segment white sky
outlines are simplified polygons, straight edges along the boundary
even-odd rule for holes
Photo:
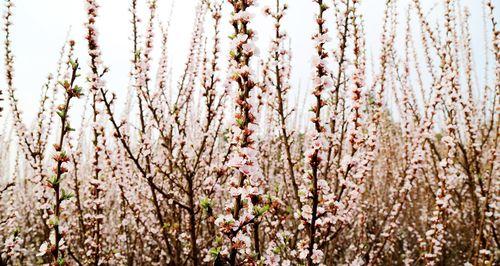
[[[77,55],[82,63],[87,63],[86,47],[83,30],[86,17],[83,0],[15,0],[13,33],[12,38],[16,60],[15,64],[16,70],[15,82],[21,107],[25,112],[25,121],[30,122],[35,113],[40,94],[40,90],[49,72],[54,72],[60,48],[71,26],[70,36],[77,41]],[[125,0],[100,0],[101,8],[98,22],[104,62],[111,69],[106,78],[109,87],[118,92],[119,97],[124,98],[128,81],[129,61],[131,54],[129,5],[131,1]],[[317,9],[311,0],[288,0],[289,9],[286,27],[292,40],[293,58],[293,80],[296,86],[302,80],[302,87],[306,89],[310,74],[310,58],[313,52],[311,34],[314,27],[314,15]],[[189,45],[196,0],[176,0],[174,8],[172,24],[170,35],[170,62],[175,65],[174,75],[179,74],[179,67],[183,66]],[[380,33],[385,0],[364,0],[362,6],[367,34],[366,38],[368,51],[378,51],[379,45]],[[469,6],[472,16],[473,49],[475,53],[476,62],[481,68],[484,56],[481,0],[461,0],[462,6]],[[262,55],[265,55],[272,25],[270,20],[261,17],[261,9],[266,5],[273,5],[275,0],[260,0],[259,14],[254,25],[259,35]],[[165,22],[170,14],[171,0],[158,0],[159,8],[159,18]],[[432,6],[443,3],[437,0],[421,0],[425,11],[429,10]],[[401,18],[405,15],[408,0],[400,0]],[[2,63],[0,69],[1,74],[0,85],[5,89],[4,68]],[[139,0],[143,10],[147,1]],[[494,0],[495,5],[500,0]],[[227,16],[223,18],[227,23]],[[6,8],[2,6],[2,11]]]

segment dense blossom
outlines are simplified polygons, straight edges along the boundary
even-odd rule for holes
[[[5,0],[3,16],[5,85],[0,94],[0,265],[308,265],[499,265],[498,233],[500,172],[498,139],[499,127],[500,35],[493,0],[461,5],[458,1],[444,0],[432,7],[414,0],[405,5],[393,0],[384,1],[380,25],[366,25],[361,0],[312,0],[307,3],[283,0],[196,0],[191,31],[183,31],[190,40],[185,61],[173,60],[172,27],[190,28],[170,21],[179,13],[172,4],[169,17],[162,13],[165,0],[130,1],[130,45],[128,83],[125,88],[110,88],[106,81],[117,77],[109,75],[99,27],[104,21],[99,0],[84,0],[84,36],[68,37],[59,51],[59,58],[53,72],[47,73],[38,102],[34,122],[26,121],[22,106],[29,100],[19,96],[18,79],[16,68],[16,22],[27,18],[18,17],[13,0]],[[292,26],[307,20],[308,47],[298,47]],[[476,44],[475,10],[483,9],[482,51]],[[316,12],[294,18],[295,6],[308,5]],[[381,32],[377,39],[367,39],[371,32]],[[306,66],[299,62],[305,56],[310,64]],[[305,68],[309,78],[300,81]]]

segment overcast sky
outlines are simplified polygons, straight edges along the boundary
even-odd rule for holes
[[[86,17],[83,0],[14,0],[15,4],[12,40],[14,48],[16,73],[15,81],[22,108],[25,112],[26,120],[30,121],[35,113],[41,87],[49,73],[54,71],[60,48],[69,29],[71,38],[77,41],[77,55],[82,63],[87,61],[86,49],[83,30]],[[101,8],[98,22],[104,62],[111,69],[106,79],[111,89],[125,92],[127,87],[131,44],[129,40],[131,24],[130,26],[129,0],[100,0]],[[290,36],[293,53],[293,81],[296,87],[301,81],[302,87],[306,87],[310,75],[310,58],[313,52],[310,38],[314,24],[314,15],[317,9],[311,0],[288,0],[289,10],[285,25]],[[196,0],[176,0],[174,6],[169,46],[171,62],[177,67],[173,69],[175,75],[179,74],[179,69],[184,63],[189,44]],[[364,0],[362,4],[362,12],[365,18],[367,49],[376,54],[379,47],[380,32],[385,0]],[[477,63],[484,61],[483,32],[481,0],[462,0],[460,5],[469,7],[472,14],[473,47]],[[259,44],[264,53],[267,48],[272,26],[271,21],[258,15],[255,25],[260,37]],[[171,0],[158,0],[160,20],[167,21],[172,4]],[[434,0],[422,0],[423,8],[427,11],[437,5],[442,7],[442,1]],[[406,14],[407,0],[400,0],[401,18]],[[275,0],[260,0],[259,15],[263,6],[273,4]],[[145,0],[139,0],[142,9],[141,13],[145,14]],[[435,23],[436,17],[429,16],[430,21]],[[5,82],[2,77],[1,86],[5,89]],[[0,71],[4,77],[3,63]],[[124,93],[118,93],[123,99]],[[223,18],[227,23],[227,16]]]

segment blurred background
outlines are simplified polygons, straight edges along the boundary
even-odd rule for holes
[[[83,73],[88,73],[87,64],[88,58],[84,30],[84,23],[86,19],[84,0],[16,0],[13,17],[12,37],[15,59],[15,84],[26,123],[33,120],[42,88],[48,74],[55,71],[60,49],[67,37],[76,41],[76,55],[84,68]],[[105,77],[108,87],[119,95],[119,103],[123,102],[129,81],[128,74],[131,67],[130,60],[132,56],[130,0],[102,0],[98,23],[104,63],[109,67],[110,71]],[[311,36],[316,26],[314,19],[316,7],[311,0],[280,0],[286,2],[289,8],[284,25],[289,34],[293,57],[292,62],[292,73],[293,87],[295,92],[309,89],[311,58],[313,51]],[[169,55],[173,82],[177,81],[184,66],[189,47],[195,11],[198,0],[158,0],[158,21],[166,25],[170,19],[169,44]],[[385,0],[362,0],[360,8],[364,17],[367,49],[367,73],[370,77],[374,66],[369,61],[378,59],[383,14],[385,5]],[[462,8],[467,7],[471,13],[471,26],[475,64],[482,66],[485,60],[483,9],[482,0],[462,0],[457,2]],[[253,27],[257,30],[259,38],[258,42],[262,58],[266,57],[273,28],[271,19],[264,16],[262,11],[265,6],[275,6],[275,0],[260,0],[255,11],[256,17]],[[430,24],[442,23],[443,0],[421,0],[424,11]],[[400,16],[400,37],[403,36],[408,6],[414,0],[399,0],[398,5]],[[332,11],[327,16],[333,42],[331,48],[335,47],[336,34]],[[228,27],[229,7],[225,4],[223,21],[225,25],[222,37],[228,36],[230,31]],[[138,0],[143,22],[148,19],[147,0]],[[156,28],[157,45],[155,47],[154,67],[159,57],[159,28]],[[484,67],[478,67],[478,76],[483,77]],[[418,23],[417,17],[412,14],[412,24]],[[5,79],[1,78],[0,86],[6,88]],[[2,63],[0,71],[4,78],[4,68]],[[206,35],[211,38],[210,25]],[[144,32],[145,27],[144,22],[139,31]],[[402,45],[401,37],[395,45]],[[3,42],[4,35],[2,31],[1,36]],[[497,5],[498,0],[492,2]]]

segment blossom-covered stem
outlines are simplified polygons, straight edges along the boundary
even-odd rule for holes
[[[260,258],[259,223],[259,218],[266,211],[260,209],[262,188],[263,177],[259,167],[254,146],[254,134],[255,118],[251,102],[252,96],[251,94],[257,83],[250,65],[252,58],[257,51],[254,43],[255,33],[248,25],[252,16],[249,9],[254,5],[254,0],[230,0],[233,10],[231,22],[234,31],[230,38],[232,39],[230,70],[232,84],[237,84],[236,109],[234,128],[235,140],[239,149],[237,154],[228,164],[239,171],[230,179],[231,194],[234,199],[233,205],[226,210],[232,214],[220,216],[215,223],[221,227],[221,231],[229,237],[230,244],[229,249],[223,251],[229,253],[229,265],[235,265],[240,264],[237,259],[237,255],[240,249],[249,250],[248,243],[251,239],[246,235],[247,225],[253,224],[253,246],[257,259]],[[253,260],[252,256],[245,255],[240,261]]]
[[[57,69],[44,86],[32,124],[24,123],[22,92],[15,89],[14,59],[12,0],[5,0],[5,99],[12,107],[5,106],[0,125],[0,264],[33,265],[38,263],[88,265],[204,265],[212,262],[216,265],[377,265],[386,263],[471,265],[494,264],[498,238],[499,153],[498,68],[494,65],[500,45],[492,0],[485,0],[487,71],[473,63],[477,51],[467,23],[456,17],[462,6],[453,0],[446,0],[444,7],[430,8],[417,0],[409,0],[405,35],[400,35],[401,7],[396,0],[388,0],[379,25],[364,25],[361,0],[312,0],[303,13],[314,11],[311,77],[302,81],[300,69],[294,67],[308,51],[296,50],[287,33],[289,14],[285,14],[285,0],[273,0],[265,11],[271,22],[270,48],[264,58],[258,60],[257,49],[269,39],[258,42],[252,26],[262,18],[253,16],[256,0],[230,0],[226,10],[221,0],[199,0],[188,55],[183,62],[169,59],[170,35],[158,22],[165,18],[153,0],[130,0],[130,70],[127,89],[115,94],[104,84],[106,73],[98,41],[98,0],[86,0],[86,29],[89,52],[88,94],[81,117],[79,133],[66,132],[60,148],[60,118],[55,111],[77,110],[75,102],[67,103],[58,81],[70,80],[70,59],[63,77]],[[381,41],[380,48],[368,53],[365,29],[381,28],[382,36],[367,41]],[[231,30],[229,38],[222,38],[225,13]],[[63,60],[73,55],[72,49],[62,49]],[[491,76],[484,82],[476,76],[483,71]],[[69,187],[75,200],[63,200]],[[437,25],[425,19],[428,14],[438,19]],[[468,2],[472,19],[478,9]],[[16,184],[3,192],[3,187],[10,182]],[[309,92],[299,84],[312,84]],[[161,42],[157,54],[152,47]],[[221,55],[228,44],[227,58]],[[54,186],[46,180],[61,181]],[[365,74],[369,63],[372,75]],[[293,61],[292,51],[300,54]],[[318,8],[327,10],[318,16]],[[56,153],[49,143],[56,143]]]
[[[43,158],[47,146],[48,138],[51,136],[53,127],[52,126],[56,115],[55,111],[55,103],[57,92],[58,85],[57,81],[60,80],[63,74],[62,68],[66,63],[68,71],[72,66],[67,62],[65,62],[65,54],[67,49],[67,45],[72,43],[68,41],[67,37],[59,53],[59,58],[57,64],[57,68],[54,75],[50,74],[49,75],[46,86],[47,90],[40,104],[40,111],[37,118],[38,122],[37,121],[38,126],[37,131],[39,134],[36,139],[37,146],[36,148]],[[48,109],[49,117],[48,121],[42,121],[46,118],[45,101],[49,101],[49,105]],[[75,48],[70,46],[67,56],[68,59],[73,57],[73,49]],[[49,85],[52,92],[52,98],[48,94]]]
[[[43,155],[37,147],[34,138],[34,134],[33,130],[28,130],[22,119],[22,112],[19,105],[19,100],[16,94],[17,91],[14,80],[15,75],[14,66],[15,59],[12,48],[11,32],[14,4],[12,0],[5,1],[6,10],[3,16],[5,25],[3,29],[5,34],[4,49],[5,78],[7,86],[7,91],[11,114],[10,115],[13,125],[13,130],[17,138],[19,148],[21,149],[22,155],[26,160],[32,171],[28,172],[30,178],[24,182],[32,181],[34,185],[33,190],[37,192],[33,195],[37,200],[36,202],[37,214],[43,227],[42,235],[46,235],[51,231],[47,224],[47,220],[49,209],[49,203],[47,187],[43,185],[43,181],[46,177],[42,161]]]
[[[16,185],[13,180],[6,183],[2,182],[0,186],[0,207],[4,207],[3,200],[7,198],[12,198],[5,202],[12,206],[4,211],[5,212],[0,213],[0,225],[2,225],[3,232],[10,234],[5,243],[0,242],[0,265],[7,265],[11,264],[13,259],[15,259],[15,250],[18,246],[18,244],[20,239],[17,232],[13,228],[15,224],[15,217],[13,214],[14,208],[14,199],[13,195],[14,189]],[[15,163],[15,169],[17,169],[19,165],[19,155]],[[18,177],[14,176],[14,180],[18,180]]]
[[[215,144],[214,140],[210,148],[210,138],[216,138],[221,127],[222,123],[217,124],[214,132],[212,132],[213,125],[222,106],[224,95],[221,95],[216,103],[217,90],[216,92],[217,85],[220,83],[219,73],[220,69],[219,64],[221,37],[221,16],[222,2],[216,2],[210,3],[207,1],[206,6],[207,4],[211,13],[213,21],[214,41],[211,52],[213,57],[210,62],[206,54],[203,63],[203,71],[202,75],[203,95],[205,99],[205,105],[206,111],[205,124],[203,128],[203,138],[201,142],[199,150],[196,154],[195,162],[192,171],[197,173],[201,166],[203,155],[208,152],[211,158]],[[208,232],[209,230],[211,236],[215,234],[212,200],[207,196],[209,196],[207,192],[201,201],[206,203],[201,205],[207,212]],[[215,135],[212,137],[211,134]]]
[[[495,8],[491,0],[485,1],[484,19],[486,23],[487,18],[492,28],[492,37],[491,42],[493,47],[494,67],[494,92],[489,97],[493,98],[491,105],[491,117],[489,123],[486,116],[488,97],[488,78],[487,74],[488,70],[485,68],[485,87],[483,105],[483,115],[484,121],[488,123],[486,137],[480,145],[476,145],[477,157],[484,152],[483,146],[490,138],[490,133],[493,140],[494,146],[487,153],[487,170],[484,181],[480,178],[479,183],[480,190],[483,201],[481,205],[481,216],[474,240],[474,248],[477,241],[477,249],[473,251],[473,261],[474,265],[487,264],[489,261],[494,260],[494,252],[488,249],[493,242],[498,247],[500,243],[496,223],[498,210],[493,203],[498,194],[498,189],[495,189],[495,183],[498,183],[498,178],[494,180],[492,173],[498,172],[499,165],[498,160],[499,126],[500,115],[498,111],[498,106],[500,98],[500,32],[497,27],[497,22],[495,18]],[[489,222],[490,232],[484,229],[488,228]],[[488,62],[486,62],[487,69]]]
[[[276,90],[277,101],[277,110],[281,127],[281,136],[284,147],[286,157],[286,161],[291,181],[295,199],[299,207],[302,208],[302,203],[299,198],[298,189],[299,191],[294,168],[295,164],[293,161],[291,143],[291,137],[287,127],[287,116],[285,108],[285,97],[290,87],[287,81],[290,70],[285,60],[290,60],[290,58],[286,58],[287,54],[290,56],[288,52],[284,47],[287,35],[283,33],[282,24],[282,19],[284,18],[287,8],[287,4],[281,6],[279,0],[276,0],[276,8],[275,13],[271,14],[271,10],[266,12],[274,18],[275,34],[271,49],[274,53],[273,58],[274,62],[275,82],[274,86]]]
[[[79,171],[81,155],[81,142],[79,142],[71,156],[72,163],[74,168],[73,171],[73,189],[75,197],[75,201],[79,230],[79,245],[83,245],[85,238],[86,233],[86,229],[83,216],[82,200],[82,196],[80,192],[80,186],[81,184],[79,176],[80,172]],[[83,123],[85,120],[84,118],[82,121],[82,127],[80,127],[80,132],[79,139],[81,139],[84,131],[83,128]],[[70,148],[73,145],[69,142]],[[85,114],[86,107],[83,112]],[[87,96],[87,101],[89,99]],[[87,104],[84,105],[87,106]]]
[[[352,106],[350,111],[352,126],[349,131],[348,138],[349,142],[352,147],[351,154],[352,158],[361,147],[364,140],[361,128],[363,126],[362,122],[363,118],[361,108],[363,104],[362,99],[363,88],[365,85],[365,68],[364,47],[365,45],[363,37],[363,33],[361,23],[361,16],[356,12],[358,7],[359,0],[353,0],[353,5],[352,9],[353,17],[352,22],[354,30],[353,34],[354,42],[354,73],[352,78],[354,85],[351,94]],[[361,171],[366,171],[363,167]],[[346,14],[347,18],[350,15]],[[347,8],[349,8],[347,4]]]
[[[344,117],[339,115],[339,102],[346,102],[340,98],[341,94],[341,87],[344,83],[343,80],[346,73],[346,61],[348,60],[347,55],[347,50],[350,32],[349,21],[351,11],[351,0],[346,1],[341,1],[345,3],[345,10],[343,13],[344,17],[337,23],[338,27],[340,42],[338,51],[336,51],[339,57],[337,67],[338,67],[335,79],[335,83],[332,88],[333,100],[332,114],[330,120],[330,129],[331,135],[340,131],[340,143],[342,143],[344,139],[344,129],[339,130],[340,126],[343,122]],[[331,169],[332,163],[331,161],[335,146],[334,139],[330,138],[328,148],[326,152],[326,157],[324,166],[323,175],[326,176]],[[342,150],[341,148],[338,152],[338,160],[340,161]],[[337,10],[341,5],[337,5]],[[335,170],[333,174],[337,174]],[[341,13],[339,10],[338,13]]]
[[[3,91],[0,87],[0,118],[2,118],[4,108],[3,105],[4,100],[3,95]]]
[[[391,202],[390,208],[388,212],[384,217],[380,228],[365,252],[363,258],[368,265],[378,263],[387,243],[390,243],[391,239],[394,235],[394,229],[397,225],[399,215],[404,211],[405,205],[408,199],[408,195],[412,190],[412,184],[417,176],[418,171],[421,166],[421,160],[422,152],[420,146],[418,137],[413,132],[415,129],[415,123],[419,121],[419,117],[415,112],[415,98],[412,91],[410,90],[408,77],[410,76],[409,64],[410,60],[411,30],[410,24],[409,8],[406,23],[405,52],[403,62],[403,75],[399,74],[398,68],[391,64],[394,68],[395,75],[401,76],[398,81],[402,87],[402,98],[400,103],[402,111],[402,131],[405,142],[403,156],[406,157],[404,171],[398,183],[398,191],[394,193],[394,202]],[[394,51],[391,51],[391,59],[396,61]]]
[[[169,66],[168,49],[168,45],[170,25],[170,19],[165,27],[160,24],[162,34],[161,43],[161,55],[157,72],[156,77],[157,89],[157,93],[161,97],[159,98],[165,100],[165,105],[169,106],[169,96],[167,88],[167,82],[169,78],[168,68]]]
[[[10,0],[6,0],[6,7],[7,9],[3,18],[5,23],[4,29],[5,35],[5,46],[4,44],[5,52],[4,56],[5,72],[5,77],[7,84],[7,91],[15,129],[18,137],[19,145],[25,154],[26,158],[35,171],[39,168],[40,155],[36,150],[34,146],[32,133],[28,131],[22,120],[22,113],[18,105],[18,99],[16,95],[16,89],[14,83],[14,57],[12,49],[11,35],[12,17],[12,10],[14,7],[14,3]]]
[[[152,202],[156,213],[158,224],[161,228],[163,238],[167,247],[167,251],[171,258],[170,263],[177,264],[179,260],[179,252],[174,252],[173,247],[169,239],[169,233],[167,229],[164,225],[166,220],[162,211],[160,198],[160,194],[167,198],[171,198],[171,195],[165,193],[162,188],[155,184],[152,166],[153,159],[150,152],[152,148],[148,138],[150,132],[151,124],[147,121],[150,117],[146,112],[148,107],[153,119],[156,123],[160,132],[160,135],[165,145],[168,145],[170,137],[165,135],[166,128],[165,124],[162,120],[163,116],[161,108],[156,105],[155,99],[152,99],[149,86],[150,80],[150,68],[152,57],[154,38],[154,20],[156,16],[157,0],[151,0],[148,5],[149,11],[149,17],[147,26],[144,46],[142,54],[137,58],[135,71],[136,79],[136,87],[139,99],[139,117],[141,125],[140,132],[140,142],[143,150],[145,150],[144,154],[137,155],[136,160],[136,167],[138,164],[140,156],[142,156],[141,160],[144,160],[142,171],[143,176],[146,180],[150,190],[152,198]],[[196,244],[193,249],[197,251]],[[194,214],[194,207],[191,213]],[[130,152],[130,147],[127,148]]]
[[[215,104],[216,90],[216,85],[220,82],[220,78],[217,75],[220,67],[218,62],[219,58],[220,48],[220,32],[221,8],[221,4],[215,3],[211,8],[212,16],[214,23],[213,27],[214,33],[214,43],[212,49],[212,53],[213,57],[209,65],[209,67],[204,74],[203,80],[204,92],[203,96],[206,98],[206,107],[207,115],[205,127],[205,134],[209,130],[211,123],[213,119],[216,114],[214,108],[220,107]],[[205,62],[205,66],[206,64],[209,62]]]
[[[458,66],[455,60],[456,52],[453,48],[453,41],[454,31],[453,27],[454,19],[453,9],[451,1],[446,0],[445,23],[446,35],[444,47],[441,51],[442,66],[441,66],[444,77],[443,82],[447,89],[447,94],[448,98],[444,110],[446,114],[446,131],[447,135],[442,140],[445,144],[447,153],[443,157],[439,163],[442,171],[436,176],[438,187],[436,194],[436,209],[433,214],[431,228],[426,234],[429,240],[428,252],[425,256],[425,260],[428,265],[432,265],[437,261],[441,261],[445,264],[446,242],[446,229],[449,223],[447,220],[451,210],[450,202],[451,194],[450,183],[459,176],[453,164],[453,160],[457,157],[458,151],[457,146],[462,145],[460,139],[458,128],[458,117],[457,112],[459,105],[462,100],[460,96],[460,90],[458,80]]]
[[[180,110],[188,110],[185,105],[189,104],[192,94],[194,86],[194,81],[198,73],[199,65],[199,58],[201,54],[204,28],[203,24],[205,17],[206,7],[205,3],[201,2],[196,6],[195,23],[191,39],[191,44],[187,61],[180,81],[179,82],[178,94],[174,103],[172,112],[177,123],[180,123]],[[188,111],[184,113],[187,115]]]
[[[494,89],[490,96],[488,95],[489,87],[491,86],[485,85],[484,100],[483,104],[484,112],[484,117],[485,121],[488,125],[488,129],[487,136],[489,137],[493,128],[495,124],[495,119],[499,119],[494,114],[497,109],[499,105],[500,97],[500,33],[500,29],[498,29],[498,23],[495,18],[495,8],[493,4],[492,0],[488,0],[486,3],[487,11],[487,16],[491,25],[492,30],[491,43],[492,43],[493,57],[495,60],[493,65],[494,67],[494,74],[493,87]],[[491,113],[490,121],[487,121],[488,105],[490,106],[489,113]],[[485,75],[489,71],[485,70]],[[487,80],[484,82],[487,82],[488,78],[484,78]],[[484,141],[483,141],[481,145],[484,145]],[[488,104],[488,100],[490,103]]]
[[[151,110],[151,99],[149,86],[150,80],[150,69],[152,56],[154,36],[153,29],[157,5],[155,0],[150,0],[148,6],[150,15],[148,21],[146,32],[144,47],[140,50],[135,50],[137,47],[135,42],[134,44],[135,59],[134,57],[136,76],[136,87],[139,106],[139,119],[141,123],[141,135],[140,135],[142,144],[146,146],[148,145],[143,138],[145,138],[147,124],[146,119],[146,104]],[[137,39],[135,29],[136,26],[134,22],[134,43]],[[150,160],[149,156],[146,156],[147,166],[148,167]],[[150,147],[143,147],[147,149]]]
[[[202,132],[203,136],[195,154],[194,163],[191,169],[187,170],[186,178],[188,185],[188,209],[190,224],[191,255],[193,260],[193,265],[199,265],[199,246],[197,242],[198,238],[195,208],[195,194],[194,179],[199,171],[200,165],[202,162],[202,157],[209,150],[207,145],[210,145],[209,140],[213,123],[216,117],[218,110],[221,106],[221,100],[219,97],[219,102],[215,102],[216,96],[216,87],[220,80],[218,76],[219,68],[220,35],[221,3],[216,3],[212,4],[207,2],[206,4],[212,13],[212,17],[214,21],[214,41],[212,49],[212,53],[213,57],[209,64],[207,55],[204,56],[203,63],[203,69],[201,82],[203,87],[203,96],[205,100],[206,113],[205,122],[202,128]],[[203,206],[209,211],[211,207],[208,205]],[[214,230],[213,226],[209,226],[209,230]],[[210,202],[210,200],[205,199],[206,202]],[[209,212],[209,218],[212,216]],[[208,221],[212,224],[213,222]]]
[[[434,60],[432,59],[432,55],[431,44],[435,48],[436,52],[439,50],[436,46],[436,38],[430,27],[429,23],[426,21],[425,16],[420,3],[420,0],[413,0],[414,5],[417,13],[420,25],[421,41],[423,47],[426,67],[428,72],[431,76],[431,82],[435,83],[437,79],[435,71]]]
[[[151,189],[152,199],[155,210],[156,217],[158,221],[161,232],[162,238],[165,243],[167,253],[171,259],[169,265],[176,265],[180,254],[174,252],[174,248],[170,240],[169,234],[165,225],[165,219],[161,211],[157,193],[160,193],[168,199],[170,195],[166,193],[153,182],[152,176],[150,173],[150,167],[145,167],[141,161],[140,154],[135,154],[129,142],[130,137],[122,130],[123,124],[120,124],[114,116],[113,105],[116,99],[116,95],[114,93],[109,93],[109,91],[103,87],[99,87],[99,92],[101,97],[107,114],[114,130],[114,136],[125,150],[125,152],[128,157],[133,163],[140,176],[146,180],[148,185]],[[133,21],[137,21],[134,10],[132,11],[133,17],[134,15]],[[139,59],[134,56],[134,63],[138,63]],[[105,73],[106,69],[105,68],[101,75]],[[137,37],[136,32],[134,32],[134,36]],[[133,48],[137,50],[137,47]],[[134,43],[136,43],[135,39]]]
[[[96,22],[99,6],[96,0],[86,0],[86,4],[88,19],[86,23],[86,38],[88,42],[88,51],[90,58],[90,65],[91,73],[88,79],[90,83],[91,104],[93,113],[92,117],[93,145],[94,149],[92,161],[93,171],[92,177],[90,178],[91,194],[92,199],[89,200],[89,206],[92,210],[93,214],[89,217],[90,235],[86,242],[89,244],[90,254],[89,260],[95,265],[100,264],[102,247],[101,238],[101,227],[104,217],[102,213],[102,198],[103,183],[101,176],[102,169],[103,153],[104,149],[103,144],[105,140],[103,120],[102,99],[100,91],[104,86],[104,82],[102,76],[107,72],[107,68],[103,67],[100,48],[98,42],[98,32],[96,26]]]
[[[168,255],[173,258],[168,265],[176,265],[176,261],[178,261],[178,257],[174,256],[173,247],[169,239],[169,234],[165,226],[165,220],[160,208],[157,192],[161,193],[166,198],[170,198],[171,196],[160,188],[155,184],[145,168],[140,161],[139,156],[134,154],[130,145],[127,141],[130,138],[126,134],[122,132],[121,127],[118,123],[113,114],[112,106],[116,98],[115,94],[113,94],[111,99],[108,98],[108,91],[101,87],[100,92],[103,98],[103,102],[110,121],[114,129],[114,136],[122,145],[128,158],[132,161],[140,175],[142,177],[146,180],[151,190],[152,196],[152,200],[154,205],[156,216],[161,227],[161,234],[167,248]],[[134,210],[134,214],[138,211]]]
[[[76,60],[75,62],[70,62],[72,72],[69,80],[66,80],[61,83],[65,91],[65,104],[58,106],[57,113],[61,121],[61,127],[59,141],[54,146],[56,153],[53,158],[55,160],[56,164],[54,171],[55,176],[48,180],[49,186],[53,189],[55,194],[54,219],[54,227],[55,241],[51,249],[51,253],[53,258],[53,265],[65,265],[64,255],[61,250],[61,241],[63,236],[60,230],[61,216],[61,203],[66,200],[67,200],[73,196],[65,192],[65,190],[61,188],[61,183],[63,176],[68,171],[63,165],[69,161],[68,155],[64,149],[65,141],[68,132],[73,130],[70,125],[68,120],[69,116],[68,116],[71,100],[74,98],[79,98],[81,95],[81,88],[75,84],[74,84],[77,77],[77,72],[79,68],[79,64]],[[75,42],[71,42],[71,50],[74,43]]]
[[[481,148],[485,144],[485,140],[488,139],[494,130],[495,120],[499,118],[493,114],[499,109],[500,93],[500,40],[500,31],[497,27],[498,25],[495,14],[496,14],[495,7],[491,0],[487,0],[485,3],[485,15],[484,21],[490,24],[492,33],[491,40],[486,43],[485,50],[492,50],[494,59],[493,66],[494,71],[493,86],[489,85],[489,69],[487,69],[489,65],[488,56],[486,56],[484,74],[485,72],[484,83],[483,98],[481,104],[484,122],[486,124],[487,130],[486,134],[488,138],[484,138],[481,144]],[[487,44],[491,42],[491,46]]]
[[[311,205],[306,208],[311,211],[308,221],[308,228],[307,232],[308,236],[306,251],[307,250],[305,258],[308,266],[320,263],[321,256],[317,256],[316,229],[316,224],[318,217],[318,210],[320,197],[319,193],[318,184],[321,163],[322,159],[324,134],[325,130],[321,122],[321,110],[325,103],[322,98],[323,91],[331,86],[331,79],[326,60],[329,54],[325,51],[324,45],[329,40],[328,31],[325,26],[324,12],[329,8],[322,0],[313,0],[319,8],[319,12],[316,18],[317,27],[318,31],[314,36],[316,52],[315,59],[313,62],[314,74],[314,87],[313,91],[314,99],[314,104],[312,108],[313,116],[312,121],[314,126],[314,130],[312,138],[312,146],[307,153],[307,161],[310,167],[310,171],[306,173],[307,179],[311,182],[309,190],[312,201]],[[302,211],[304,212],[306,206],[303,206]]]

